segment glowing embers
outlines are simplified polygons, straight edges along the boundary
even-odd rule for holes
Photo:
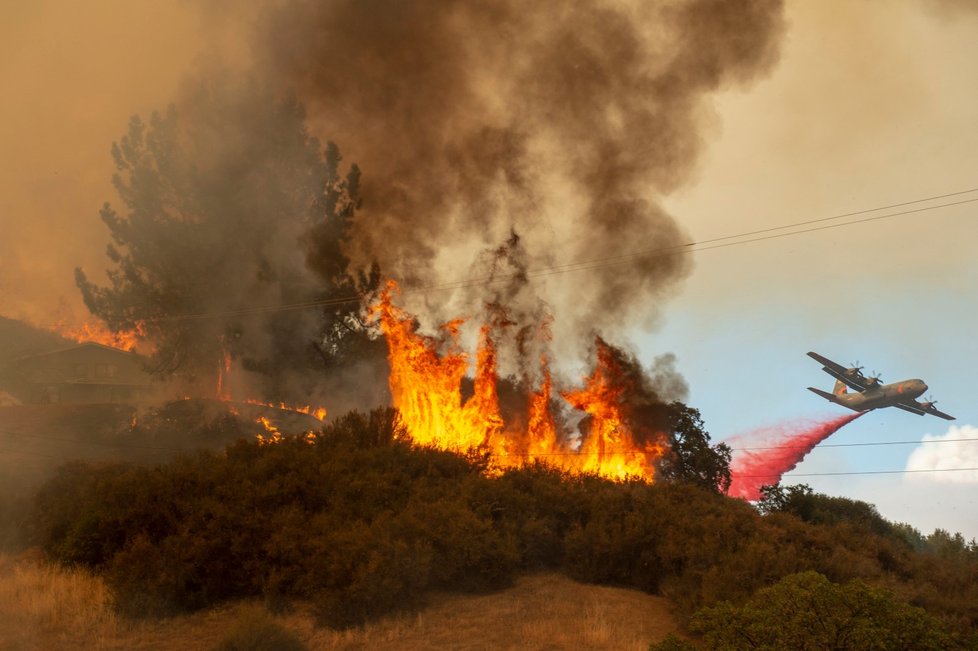
[[[418,443],[451,450],[488,449],[496,467],[517,466],[537,459],[569,471],[594,473],[619,480],[632,475],[653,480],[656,464],[665,452],[663,434],[643,431],[639,443],[629,419],[633,387],[613,348],[598,338],[596,342],[597,365],[583,388],[559,393],[574,408],[586,413],[581,441],[559,426],[552,409],[553,382],[545,356],[540,359],[542,379],[539,388],[527,395],[520,424],[505,423],[501,413],[497,386],[496,351],[492,325],[484,325],[479,332],[472,395],[463,401],[462,388],[470,357],[459,347],[459,319],[443,326],[443,340],[416,334],[414,318],[391,303],[398,286],[392,282],[387,285],[375,310],[388,343],[391,395],[409,434]]]
[[[264,416],[259,416],[255,421],[263,427],[264,433],[257,434],[256,438],[259,446],[278,444],[284,441],[286,437],[274,423]],[[315,444],[318,435],[312,431],[306,431],[300,435],[296,435],[295,438],[300,438],[306,443],[311,445]]]
[[[275,403],[271,402],[265,402],[254,399],[245,399],[244,403],[252,405],[269,407],[281,410],[304,414],[311,416],[320,422],[324,421],[327,415],[327,409],[321,406],[301,405],[292,405],[282,402]]]
[[[256,420],[264,429],[266,433],[257,435],[257,438],[259,445],[267,445],[280,443],[283,439],[283,436],[278,427],[269,421],[269,419],[263,416],[259,416]]]

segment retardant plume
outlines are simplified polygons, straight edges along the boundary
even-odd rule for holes
[[[731,482],[726,495],[752,501],[761,499],[761,487],[778,483],[783,475],[796,467],[814,447],[847,424],[862,416],[864,412],[855,412],[831,420],[813,423],[788,423],[758,429],[723,441],[734,450],[731,466]]]
[[[484,301],[477,284],[431,294],[410,291],[420,285],[454,283],[469,276],[469,262],[516,230],[525,240],[539,295],[554,307],[554,341],[586,342],[594,328],[609,336],[639,323],[654,324],[660,302],[690,270],[689,258],[674,252],[688,238],[659,204],[660,198],[689,180],[704,143],[702,124],[711,122],[707,96],[718,89],[749,83],[770,69],[776,58],[783,27],[782,0],[585,1],[447,0],[296,0],[273,5],[259,23],[262,34],[256,50],[263,77],[293,88],[309,108],[312,127],[332,139],[364,170],[361,207],[345,249],[355,265],[379,261],[382,271],[402,282],[407,306],[430,327],[459,313],[474,313]],[[568,279],[553,268],[580,261],[597,261]]]

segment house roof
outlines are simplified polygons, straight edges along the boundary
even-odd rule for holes
[[[33,354],[17,358],[13,361],[21,361],[39,358],[88,347],[93,347],[119,354],[129,356],[138,356],[138,354],[133,352],[105,345],[91,341],[87,341],[71,346],[64,347],[41,353]]]

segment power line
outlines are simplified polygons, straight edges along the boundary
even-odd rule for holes
[[[819,444],[813,449],[835,447],[853,447],[874,446],[905,445],[962,442],[973,442],[978,441],[978,438],[960,438],[956,439],[923,440],[905,441],[894,441],[851,443],[825,444]],[[767,450],[776,449],[805,449],[810,446],[778,445],[780,446],[767,446],[749,447],[731,448],[731,450],[736,451]]]
[[[526,273],[526,278],[536,278],[578,271],[584,271],[627,262],[640,258],[687,254],[735,246],[802,234],[855,225],[971,203],[978,202],[978,198],[967,199],[831,224],[824,222],[977,192],[975,188],[821,218],[705,239],[677,245],[639,250],[628,253],[543,267]],[[162,315],[145,319],[151,321],[198,320],[225,317],[245,316],[318,307],[329,307],[360,303],[364,296],[351,295],[342,297],[272,305],[247,307],[219,312]],[[427,293],[483,285],[499,284],[519,278],[520,274],[508,274],[501,276],[486,276],[402,289],[403,294]],[[824,224],[798,230],[789,230],[813,224]]]
[[[953,472],[978,471],[978,467],[972,467],[970,468],[955,468],[921,469],[888,470],[874,471],[857,471],[835,472],[823,472],[790,474],[741,475],[737,475],[738,478],[787,478],[825,476],[871,475],[894,474],[928,473],[939,472]]]
[[[568,264],[528,273],[528,278],[598,268],[612,264],[617,264],[657,253],[665,255],[678,255],[724,248],[802,234],[843,227],[891,218],[899,216],[970,203],[978,202],[978,198],[964,200],[887,214],[873,216],[841,223],[825,225],[787,232],[771,234],[744,239],[736,239],[756,233],[767,233],[771,231],[792,228],[805,224],[815,223],[823,220],[817,220],[756,231],[752,233],[745,233],[726,236],[670,247],[634,252],[606,258],[599,258],[589,261]],[[708,243],[716,243],[709,246],[701,246]],[[737,240],[720,243],[726,240]]]
[[[790,478],[831,476],[902,474],[938,472],[955,472],[978,471],[978,467],[964,468],[916,469],[869,471],[819,472],[790,474],[782,473],[751,475],[739,474],[735,476],[740,479]],[[15,438],[53,441],[126,450],[177,452],[193,452],[203,448],[173,448],[127,445],[32,435],[26,435],[0,430],[2,434],[11,435]],[[492,455],[498,457],[508,457],[533,458],[570,456],[580,458],[590,458],[619,454],[623,451],[582,452],[566,452],[531,454],[513,453]],[[843,447],[954,442],[978,442],[978,438],[965,438],[928,441],[894,441],[871,443],[858,443],[823,445],[818,447]],[[0,448],[0,453],[39,457],[57,461],[67,461],[66,457],[49,455],[31,450],[13,450]],[[796,446],[773,446],[761,448],[740,448],[737,450],[764,449],[796,449]]]
[[[42,435],[27,434],[0,429],[0,435],[5,435],[13,439],[25,439],[67,443],[79,445],[161,452],[192,452],[201,448],[181,448],[137,445],[54,437]],[[891,441],[846,443],[821,443],[815,446],[812,451],[822,448],[865,447],[900,445],[912,445],[969,442],[978,442],[978,437],[964,438],[928,440]],[[541,453],[503,453],[493,455],[499,457],[519,457],[526,458],[571,456],[580,457],[608,456],[626,453],[642,453],[633,447],[593,452],[578,452],[572,451]],[[809,445],[776,445],[774,446],[758,446],[729,448],[734,452],[743,451],[786,449],[792,450],[809,449]]]
[[[916,469],[869,471],[821,472],[789,474],[735,475],[739,479],[789,479],[805,477],[873,475],[900,474],[932,473],[941,472],[959,472],[978,471],[978,467],[964,468]],[[63,457],[58,457],[28,450],[10,450],[0,448],[0,454],[9,454],[39,457],[63,462],[69,460]],[[171,451],[196,451],[189,449],[175,450]],[[554,456],[552,455],[533,455],[537,456]],[[513,456],[511,455],[497,455],[501,456]],[[149,449],[159,449],[157,448],[145,448]]]

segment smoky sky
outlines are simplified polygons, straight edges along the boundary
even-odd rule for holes
[[[584,347],[596,330],[615,340],[625,329],[655,323],[666,298],[677,291],[691,269],[689,257],[657,254],[689,240],[660,200],[692,180],[715,123],[711,100],[715,91],[746,87],[766,74],[777,60],[784,24],[781,0],[701,0],[544,2],[427,0],[396,1],[277,1],[241,6],[217,0],[140,13],[112,3],[72,16],[56,11],[22,20],[23,33],[46,35],[24,40],[11,68],[22,78],[23,116],[42,116],[52,141],[20,137],[16,160],[25,171],[9,174],[12,200],[2,205],[7,240],[2,247],[3,313],[49,318],[59,302],[78,303],[70,271],[81,265],[96,279],[108,264],[104,252],[108,237],[97,216],[102,201],[112,201],[110,144],[125,133],[127,117],[176,104],[182,118],[214,80],[200,66],[218,58],[229,64],[219,74],[241,74],[295,95],[306,107],[310,130],[323,141],[337,141],[346,162],[361,166],[363,204],[345,248],[357,266],[378,260],[384,273],[404,282],[404,299],[426,324],[457,316],[473,316],[496,294],[477,283],[422,293],[419,288],[486,276],[485,253],[501,247],[515,231],[521,239],[528,285],[515,294],[516,314],[551,315],[554,341]],[[45,166],[54,190],[23,190],[16,179]],[[167,28],[152,38],[132,37],[124,25],[137,19]],[[272,237],[275,259],[285,259],[291,234]],[[583,270],[561,273],[562,265],[590,261]],[[236,116],[214,117],[215,134]],[[106,47],[105,54],[86,45],[90,40]],[[74,58],[85,65],[69,75]]]
[[[260,19],[254,56],[262,76],[295,91],[307,107],[314,130],[337,142],[347,159],[363,168],[362,205],[346,249],[356,265],[378,260],[384,272],[404,282],[407,305],[434,319],[476,309],[485,296],[477,283],[449,292],[418,289],[480,277],[479,254],[502,244],[515,230],[527,251],[530,279],[555,313],[555,338],[599,330],[612,335],[630,325],[655,323],[661,302],[691,270],[689,257],[666,253],[689,240],[675,220],[662,209],[660,199],[690,180],[705,142],[702,126],[713,119],[707,101],[713,91],[752,82],[773,67],[784,26],[781,0],[691,0],[672,2],[535,2],[428,0],[300,2],[277,4]],[[585,270],[559,274],[561,265],[593,260]]]

